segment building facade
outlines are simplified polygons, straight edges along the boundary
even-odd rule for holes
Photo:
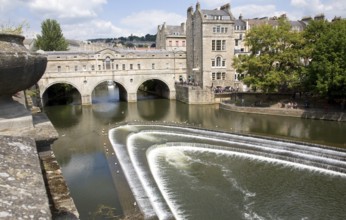
[[[220,7],[220,9],[208,10],[202,10],[197,2],[195,11],[191,6],[187,11],[186,34],[187,46],[186,50],[187,54],[187,67],[188,81],[199,86],[204,89],[211,88],[215,86],[234,86],[234,70],[232,66],[234,51],[234,24],[235,20],[230,10],[230,5],[228,4]]]
[[[180,26],[166,25],[166,23],[163,23],[163,25],[159,25],[157,29],[156,43],[156,47],[157,49],[161,49],[175,51],[186,51],[186,26],[183,22]]]

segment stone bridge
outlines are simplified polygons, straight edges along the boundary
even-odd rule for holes
[[[46,90],[54,84],[63,83],[71,85],[79,91],[83,105],[88,105],[92,104],[92,93],[97,86],[102,83],[108,81],[113,81],[119,89],[121,98],[129,102],[137,102],[137,92],[140,86],[147,81],[152,80],[161,88],[160,95],[169,99],[176,99],[175,82],[183,80],[186,81],[186,53],[182,51],[150,50],[126,50],[104,49],[104,50],[93,52],[73,52],[68,51],[60,52],[46,52],[48,59],[46,71],[38,83],[41,98],[44,103]]]

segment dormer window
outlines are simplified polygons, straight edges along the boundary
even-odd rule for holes
[[[223,16],[217,15],[216,15],[212,17],[214,18],[212,19],[217,20],[223,20]]]

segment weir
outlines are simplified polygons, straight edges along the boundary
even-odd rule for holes
[[[346,150],[344,149],[312,144],[302,143],[276,139],[271,139],[253,136],[207,130],[179,124],[155,123],[136,123],[121,124],[109,131],[109,137],[113,147],[138,204],[146,219],[158,218],[163,219],[184,219],[189,211],[184,210],[184,206],[175,200],[178,195],[172,195],[171,190],[167,187],[170,183],[170,176],[164,172],[169,173],[171,168],[164,168],[161,163],[183,163],[175,167],[183,173],[206,161],[201,158],[196,160],[189,158],[190,153],[194,155],[202,153],[225,156],[229,160],[235,157],[258,163],[270,164],[270,166],[281,166],[287,169],[296,169],[308,173],[317,173],[317,175],[337,177],[346,183]],[[248,212],[248,205],[242,216],[260,215],[254,211]]]

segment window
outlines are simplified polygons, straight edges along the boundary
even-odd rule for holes
[[[225,77],[226,73],[224,72],[222,72],[222,80],[225,80]]]
[[[212,40],[212,51],[222,51],[226,50],[226,40]]]
[[[61,72],[61,66],[57,66],[58,73],[59,72]]]
[[[101,70],[101,65],[98,65],[98,70]]]
[[[213,26],[213,33],[227,33],[228,28],[226,27],[219,26],[215,26],[214,28]]]
[[[217,80],[220,80],[221,78],[221,72],[217,72]]]
[[[155,69],[155,65],[156,64],[152,63],[152,69]]]
[[[172,47],[172,41],[169,41],[169,46]]]
[[[182,46],[185,47],[186,46],[186,42],[184,41],[182,41]]]
[[[130,64],[130,70],[133,70],[133,64]]]
[[[78,66],[75,66],[75,72],[79,71],[78,70]]]
[[[224,50],[222,51],[226,50],[226,40],[222,40],[221,43],[221,50]]]
[[[216,57],[216,59],[212,59],[212,67],[224,67],[227,65],[225,64],[226,60],[225,59],[221,59],[223,58],[219,56],[220,57]]]
[[[83,65],[83,71],[86,71],[87,69],[86,65]]]
[[[141,69],[141,65],[139,64],[137,64],[138,71],[139,70]]]
[[[125,64],[122,64],[122,70],[123,70],[127,69],[125,68]]]
[[[95,70],[95,66],[93,64],[91,67],[92,72],[93,71]]]
[[[216,66],[221,66],[221,57],[217,57],[216,60]]]
[[[116,64],[116,70],[119,70],[119,66],[120,65]]]
[[[213,72],[212,75],[212,80],[215,80],[215,72]]]
[[[176,47],[180,46],[179,45],[179,41],[176,41]]]
[[[105,62],[105,66],[108,71],[111,67],[111,62],[110,57],[106,57]]]
[[[237,39],[235,39],[235,46],[239,46],[239,40]]]

